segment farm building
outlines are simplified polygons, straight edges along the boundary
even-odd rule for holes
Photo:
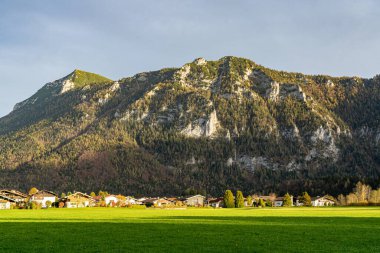
[[[112,205],[116,205],[119,201],[118,197],[115,195],[109,195],[104,198],[106,206]]]
[[[189,197],[185,199],[184,198],[184,203],[188,206],[195,206],[197,207],[204,206],[205,198],[204,196],[200,195],[197,195]]]
[[[312,206],[330,206],[335,205],[335,201],[329,197],[328,196],[324,196],[322,197],[315,197],[311,199]]]
[[[49,191],[41,190],[36,193],[31,195],[30,196],[29,202],[36,202],[36,203],[41,205],[42,208],[46,208],[47,206],[46,204],[47,202],[54,203],[56,200],[57,195],[54,193]]]
[[[224,207],[224,198],[220,197],[222,198],[217,198],[209,199],[208,201],[208,205],[215,208],[219,208]]]
[[[150,206],[164,207],[167,206],[174,205],[174,203],[164,198],[149,198],[151,199],[147,199],[143,201],[142,200],[142,205],[143,204],[149,207]]]
[[[77,193],[72,194],[61,199],[60,202],[63,202],[65,207],[70,208],[78,208],[89,207],[93,205],[94,201],[94,199],[90,196],[84,193],[79,192],[75,192]]]
[[[0,195],[6,196],[12,199],[14,202],[19,203],[24,203],[27,199],[28,196],[25,194],[19,191],[15,190],[11,190],[3,189],[4,190],[0,190]]]
[[[11,202],[8,200],[0,199],[0,210],[9,209],[11,208]]]

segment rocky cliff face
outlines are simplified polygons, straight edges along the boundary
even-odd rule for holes
[[[200,58],[177,69],[164,69],[159,71],[143,73],[114,82],[101,76],[81,71],[76,71],[64,78],[48,84],[29,99],[15,106],[15,111],[0,120],[1,148],[0,165],[6,175],[0,184],[8,185],[7,179],[18,178],[17,184],[26,187],[35,183],[28,174],[39,175],[36,180],[43,186],[61,189],[69,189],[75,186],[87,190],[107,189],[128,192],[145,193],[161,191],[180,193],[191,188],[218,194],[227,187],[240,188],[249,191],[279,191],[292,188],[296,191],[308,190],[315,193],[333,192],[343,188],[349,189],[356,180],[361,179],[374,184],[379,183],[379,144],[380,140],[379,115],[379,77],[370,79],[305,75],[271,70],[246,59],[231,57],[225,57],[217,61],[210,61]],[[39,174],[42,168],[52,174],[55,181],[48,180]],[[114,176],[99,180],[103,173]],[[70,183],[61,184],[69,177]]]

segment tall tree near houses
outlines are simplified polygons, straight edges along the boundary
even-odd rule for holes
[[[347,205],[346,198],[343,194],[339,194],[341,195],[338,195],[338,205],[343,206]]]
[[[369,202],[378,204],[379,202],[380,204],[380,188],[376,190],[373,190],[371,191],[370,200]]]
[[[304,206],[310,206],[312,205],[311,201],[311,197],[310,196],[307,192],[303,192],[301,199],[301,204],[302,202]]]
[[[362,183],[359,181],[356,185],[354,192],[357,197],[359,203],[361,203],[368,202],[369,196],[370,198],[371,191],[371,187]]]
[[[237,191],[236,196],[235,203],[235,207],[238,208],[243,208],[244,206],[244,197],[242,192],[241,191]]]
[[[288,194],[290,193],[286,193],[284,196],[283,205],[284,207],[288,207],[292,206],[292,200],[290,195]]]
[[[226,190],[224,195],[224,199],[225,207],[228,208],[234,208],[235,206],[234,200],[234,196],[231,190]]]

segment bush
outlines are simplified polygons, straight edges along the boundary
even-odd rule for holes
[[[50,201],[46,201],[45,204],[46,208],[48,208],[52,206],[52,202]]]
[[[34,201],[30,203],[30,209],[36,210],[37,209],[41,209],[42,207],[41,203],[39,203]]]

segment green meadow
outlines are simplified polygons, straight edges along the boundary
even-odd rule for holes
[[[0,211],[0,252],[380,252],[380,207],[359,207],[347,208],[294,208],[206,209],[168,210],[148,209],[144,210],[120,208],[55,209],[43,210],[14,210]]]

